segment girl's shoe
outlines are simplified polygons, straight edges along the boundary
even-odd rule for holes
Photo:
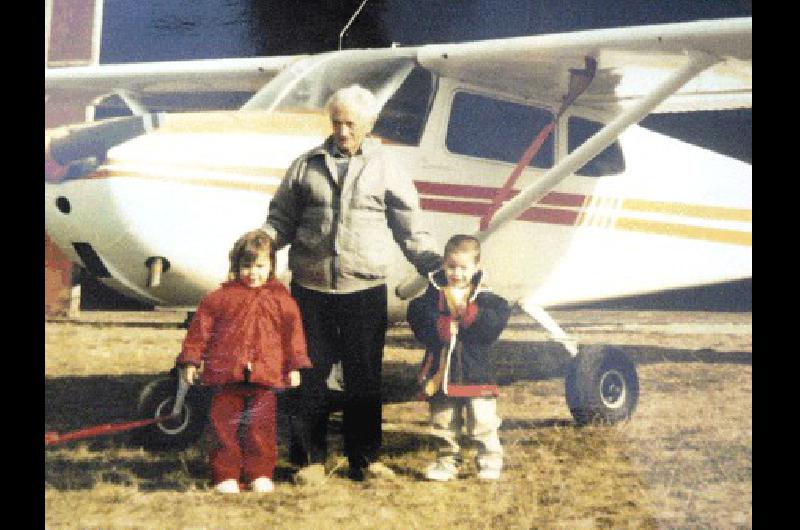
[[[219,493],[238,493],[240,492],[238,480],[234,479],[227,479],[215,485],[215,491]]]
[[[267,477],[259,477],[251,482],[250,486],[253,492],[258,493],[271,493],[274,489],[274,485],[271,479]]]

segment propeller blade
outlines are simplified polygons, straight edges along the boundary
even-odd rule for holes
[[[159,127],[163,117],[156,113],[114,118],[88,124],[54,130],[45,133],[45,176],[51,178],[60,178],[67,172],[63,169],[71,163],[92,158],[100,161],[104,159],[108,150],[115,146],[144,134]]]

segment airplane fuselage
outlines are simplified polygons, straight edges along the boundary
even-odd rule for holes
[[[106,270],[99,278],[113,288],[142,301],[158,305],[191,306],[226,278],[228,249],[241,232],[263,225],[271,197],[293,157],[321,143],[329,132],[325,116],[240,111],[171,115],[162,128],[111,149],[106,162],[88,177],[46,185],[45,215],[48,233],[73,261],[97,274],[85,254],[92,251]],[[742,278],[751,276],[751,166],[633,125],[618,139],[626,165],[620,173],[602,176],[571,176],[486,242],[482,263],[489,286],[507,298],[543,306],[594,300]],[[456,154],[441,148],[448,116],[437,116],[435,104],[419,146],[387,144],[403,168],[410,172],[419,192],[425,223],[441,246],[453,233],[474,233],[492,198],[513,168],[512,163]],[[391,290],[414,272],[397,248],[388,282]],[[164,257],[168,266],[158,286],[148,287],[148,258]],[[390,312],[394,320],[404,319],[405,303],[391,295]],[[520,177],[519,188],[536,178],[542,171],[531,167]],[[285,248],[279,255],[279,277],[288,279]]]
[[[324,105],[336,88],[358,83],[372,90],[382,107],[373,132],[417,185],[424,223],[442,247],[453,233],[476,233],[495,196],[504,186],[533,138],[549,131],[505,198],[508,206],[485,233],[482,263],[487,283],[500,294],[527,307],[546,307],[747,278],[752,276],[752,166],[633,124],[653,109],[673,110],[698,95],[703,106],[718,100],[723,107],[749,105],[750,64],[733,58],[694,78],[715,61],[702,54],[675,53],[710,29],[703,25],[671,27],[675,41],[614,33],[618,46],[628,46],[628,37],[665,46],[657,62],[611,48],[597,53],[597,45],[613,41],[610,35],[578,34],[565,39],[583,39],[598,57],[575,54],[593,80],[577,99],[562,97],[570,59],[546,60],[530,50],[554,46],[546,37],[537,44],[519,38],[442,50],[435,46],[416,49],[354,50],[307,57],[290,63],[238,110],[142,116],[136,134],[113,141],[99,156],[101,165],[71,179],[54,170],[57,181],[45,184],[45,221],[50,238],[73,260],[113,288],[150,304],[191,306],[226,278],[228,249],[240,234],[264,224],[271,198],[293,158],[321,143],[332,131]],[[403,319],[405,304],[393,292],[416,274],[396,246],[388,279],[392,319]],[[46,172],[53,156],[72,159],[94,154],[94,140],[78,142],[90,151],[70,158],[65,154],[76,146],[54,152],[46,134]],[[736,36],[748,29],[748,22],[734,21],[723,25]],[[288,280],[285,248],[278,258],[279,278]],[[158,281],[153,281],[154,263],[159,265]],[[519,68],[538,68],[539,76]],[[513,53],[514,45],[527,53]]]

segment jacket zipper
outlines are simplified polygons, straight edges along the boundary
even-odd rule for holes
[[[338,259],[337,242],[339,223],[342,208],[341,201],[341,186],[346,174],[342,178],[342,182],[339,181],[338,172],[338,167],[335,161],[331,164],[329,159],[329,155],[325,153],[325,165],[329,172],[332,185],[333,197],[333,202],[332,206],[333,212],[332,218],[331,259],[330,269],[331,279],[331,289],[337,290],[337,261]],[[335,174],[331,171],[331,167],[335,170]]]
[[[334,212],[332,217],[331,262],[331,288],[335,290],[337,287],[337,262],[338,258],[337,243],[339,221],[341,214],[341,192],[337,185],[333,185],[334,197],[334,204],[339,207]]]

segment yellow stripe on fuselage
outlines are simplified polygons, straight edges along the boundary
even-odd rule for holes
[[[206,142],[216,137],[238,135],[249,140],[263,138],[266,143],[271,136],[280,135],[285,137],[314,138],[314,143],[332,133],[329,115],[323,111],[309,111],[301,110],[271,112],[261,111],[222,111],[178,113],[165,115],[159,128],[148,136],[160,148],[168,150],[172,147],[180,152],[186,149],[186,139],[194,135]],[[144,159],[134,150],[134,155],[127,151],[121,157],[109,159],[102,167],[86,178],[135,178],[212,188],[245,190],[273,194],[286,171],[286,167],[272,167],[258,164],[212,163],[171,156],[157,156],[155,160]],[[183,138],[182,143],[170,143],[171,138]]]
[[[752,222],[752,210],[748,209],[679,203],[675,203],[663,202],[639,199],[624,199],[622,207],[623,210],[676,215],[687,217],[691,217],[707,219],[730,221]]]
[[[734,230],[704,227],[621,217],[616,220],[615,228],[639,232],[685,238],[740,245],[752,246],[752,233]]]
[[[201,178],[188,178],[173,176],[166,176],[162,174],[154,174],[150,172],[126,171],[117,171],[99,170],[91,178],[120,179],[126,179],[130,178],[152,180],[156,180],[160,182],[178,183],[186,185],[208,188],[227,189],[232,189],[252,191],[273,195],[277,191],[279,184],[263,182],[240,180],[233,180],[227,179],[223,176],[216,178],[205,177]],[[283,176],[283,170],[281,170],[279,176]]]
[[[105,178],[129,175],[148,175],[165,176],[175,179],[193,180],[197,178],[202,178],[208,175],[223,176],[229,178],[260,178],[281,179],[285,176],[286,168],[274,167],[259,167],[243,165],[234,165],[176,164],[172,163],[146,164],[128,163],[111,159],[108,163],[87,178]]]
[[[271,113],[266,111],[216,111],[214,112],[202,112],[167,114],[163,119],[163,124],[151,134],[166,133],[239,133],[296,135],[300,136],[309,135],[327,137],[332,131],[329,115],[323,112],[305,111],[288,112],[284,111]]]

